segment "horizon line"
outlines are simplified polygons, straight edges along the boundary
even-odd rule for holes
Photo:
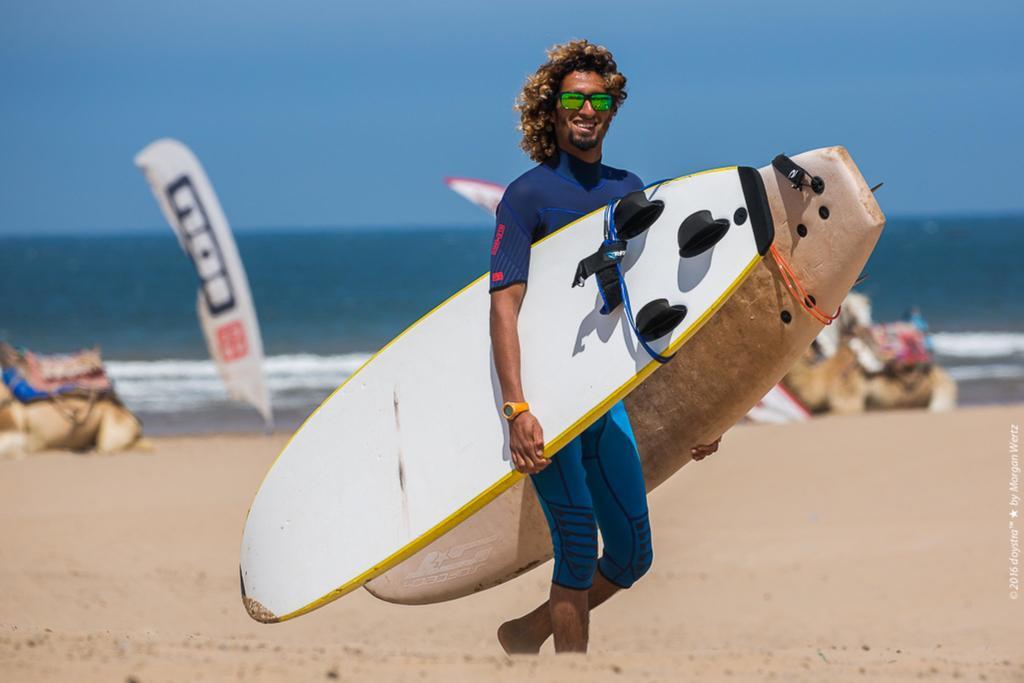
[[[493,230],[493,224],[487,223],[360,224],[354,225],[325,224],[287,225],[256,225],[232,226],[233,234],[266,234],[293,231],[304,233],[337,232],[354,232],[412,230]],[[167,233],[168,225],[146,226],[135,227],[64,229],[27,231],[0,232],[0,241],[6,238],[45,237],[98,237],[135,236]],[[951,219],[978,219],[987,220],[1003,218],[1024,218],[1024,209],[1007,211],[980,212],[976,211],[955,211],[940,213],[922,213],[910,212],[886,215],[887,224],[893,221]]]

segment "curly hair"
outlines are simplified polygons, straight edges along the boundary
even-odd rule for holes
[[[547,52],[548,60],[527,78],[523,88],[516,101],[516,108],[520,113],[521,147],[534,161],[543,162],[558,154],[555,133],[555,105],[562,80],[569,74],[575,71],[595,72],[603,77],[608,91],[613,97],[613,113],[624,102],[627,96],[625,89],[626,77],[618,72],[616,63],[611,52],[603,46],[593,44],[584,39],[578,39],[551,47]]]

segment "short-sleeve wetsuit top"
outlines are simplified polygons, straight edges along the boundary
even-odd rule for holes
[[[597,162],[587,163],[559,149],[558,156],[527,171],[509,185],[497,209],[495,234],[491,249],[491,270],[490,291],[494,291],[515,283],[527,281],[532,244],[569,223],[643,186],[639,177],[631,172],[610,167]]]

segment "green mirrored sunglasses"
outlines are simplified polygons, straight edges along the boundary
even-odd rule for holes
[[[563,108],[569,110],[578,110],[583,108],[585,102],[589,100],[594,111],[603,112],[611,109],[613,101],[612,95],[608,93],[599,93],[585,94],[577,92],[563,92],[559,94],[559,100]]]

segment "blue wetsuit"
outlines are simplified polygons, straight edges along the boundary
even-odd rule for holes
[[[645,485],[635,440],[624,405],[620,402],[555,455],[551,464],[531,478],[550,528],[555,561],[552,583],[580,591],[591,587],[595,569],[611,582],[626,589],[648,570],[653,558]],[[508,187],[498,207],[496,229],[491,251],[491,292],[527,279],[531,244],[584,215],[644,185],[635,174],[596,163],[587,163],[560,150],[558,157],[523,174]],[[598,559],[597,529],[601,530],[604,554]],[[566,264],[569,272],[576,264]]]

